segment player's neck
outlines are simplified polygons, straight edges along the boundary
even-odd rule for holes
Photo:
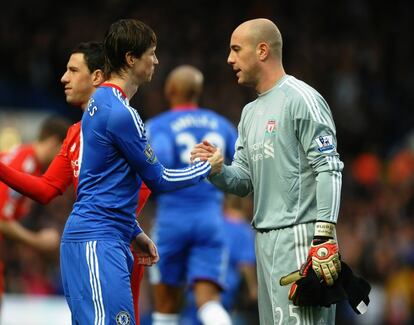
[[[33,143],[33,148],[35,155],[35,157],[39,163],[43,166],[45,166],[50,162],[49,155],[50,149],[48,145],[45,142],[37,141]]]
[[[284,66],[278,65],[277,66],[266,69],[262,72],[262,75],[260,80],[256,87],[257,94],[261,94],[267,91],[275,86],[278,81],[286,75],[286,74],[283,67]]]
[[[112,84],[118,87],[119,87],[129,100],[134,96],[138,89],[138,85],[134,83],[129,79],[124,78],[120,76],[111,76],[106,82],[105,80],[105,84]]]
[[[194,101],[182,100],[171,100],[170,103],[170,107],[173,109],[179,110],[186,109],[193,109],[197,107],[198,107],[198,103]]]

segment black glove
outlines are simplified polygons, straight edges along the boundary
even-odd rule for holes
[[[361,278],[354,275],[352,271],[347,264],[341,261],[341,272],[337,280],[329,287],[325,282],[321,282],[311,267],[304,277],[298,270],[280,279],[280,285],[287,285],[293,282],[289,292],[289,299],[297,306],[322,306],[327,307],[347,299],[354,311],[358,314],[363,314],[367,309],[369,302],[369,294],[371,287],[368,282]]]

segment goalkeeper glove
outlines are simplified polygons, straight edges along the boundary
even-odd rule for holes
[[[300,271],[301,275],[306,276],[310,267],[312,268],[319,279],[328,285],[331,286],[338,277],[341,267],[338,244],[335,238],[335,225],[331,223],[318,221],[315,225],[315,234],[308,255],[307,261],[302,266]]]

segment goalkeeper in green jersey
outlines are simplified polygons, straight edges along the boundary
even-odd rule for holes
[[[260,324],[335,324],[335,307],[296,307],[289,298],[289,286],[281,286],[278,279],[299,268],[303,277],[312,269],[319,279],[328,286],[332,286],[340,273],[341,266],[335,230],[339,209],[343,163],[339,160],[335,127],[330,109],[322,96],[305,82],[285,73],[282,63],[282,37],[276,25],[268,19],[255,19],[244,22],[235,29],[231,37],[228,61],[235,73],[239,84],[252,87],[258,92],[258,98],[244,107],[238,127],[238,136],[234,159],[231,165],[224,165],[220,157],[212,163],[210,181],[222,190],[241,196],[254,195],[254,214],[252,225],[256,231],[256,248],[259,291],[258,297]],[[192,160],[209,158],[216,149],[207,141],[195,146],[192,152]]]

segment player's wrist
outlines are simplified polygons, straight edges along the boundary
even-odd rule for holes
[[[314,234],[314,238],[313,241],[316,242],[320,242],[318,243],[324,242],[328,240],[333,239],[336,237],[336,233],[335,224],[330,222],[322,221],[317,221],[315,224]]]

